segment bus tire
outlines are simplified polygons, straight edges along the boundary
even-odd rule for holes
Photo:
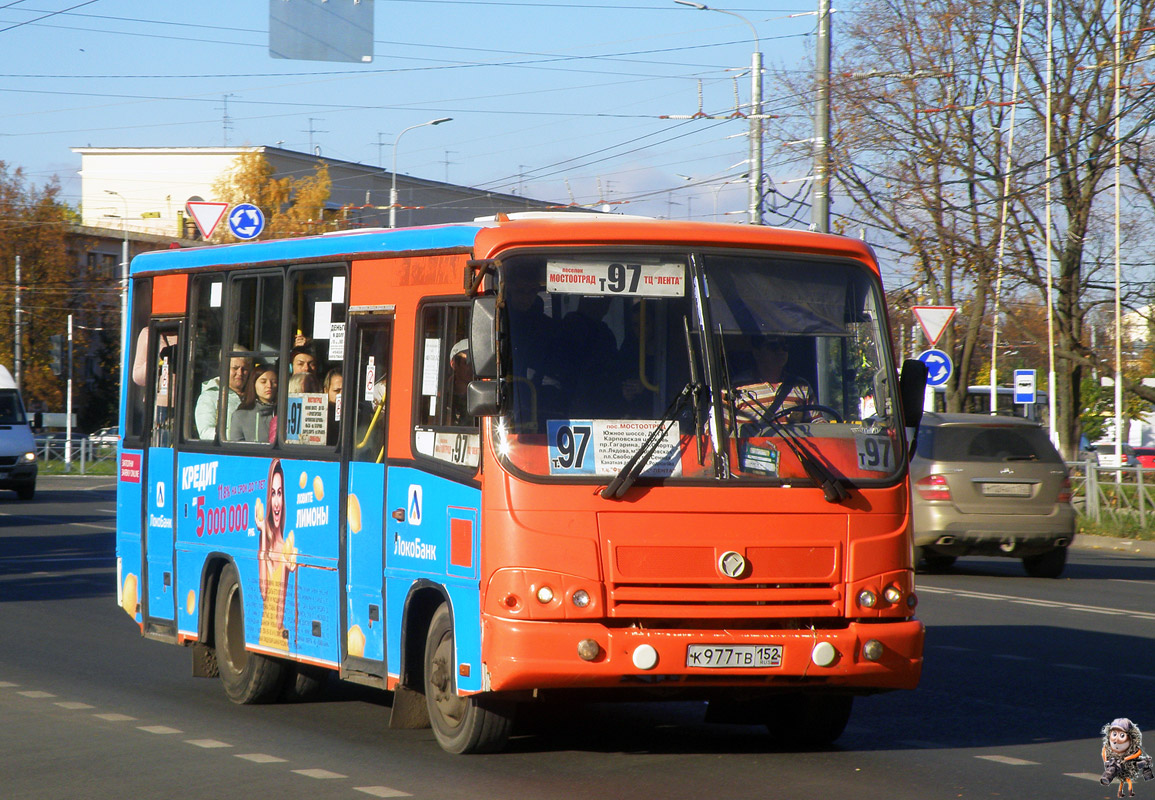
[[[456,665],[452,619],[447,605],[442,604],[433,615],[427,637],[424,658],[424,689],[431,726],[440,746],[449,753],[459,754],[496,752],[503,749],[508,740],[513,722],[513,705],[495,699],[490,695],[458,696],[456,689]]]
[[[280,693],[285,667],[282,661],[246,650],[243,596],[236,567],[230,563],[223,568],[218,585],[214,613],[214,637],[220,678],[229,699],[237,704],[251,704],[275,701]]]
[[[308,702],[320,696],[325,687],[329,672],[326,668],[313,665],[296,663],[289,665],[286,669],[286,676],[284,682],[283,699],[290,702]]]
[[[1032,556],[1024,557],[1022,561],[1025,570],[1029,576],[1040,578],[1058,578],[1064,570],[1067,557],[1067,548],[1060,547]]]
[[[853,704],[853,695],[811,693],[799,693],[770,698],[764,708],[766,714],[765,723],[775,744],[787,748],[819,748],[829,746],[841,736],[849,720]]]
[[[937,573],[944,572],[951,568],[957,559],[957,556],[927,551],[923,553],[927,571],[931,573]]]

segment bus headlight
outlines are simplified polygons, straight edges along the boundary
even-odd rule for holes
[[[860,606],[870,609],[875,607],[877,603],[877,596],[871,589],[862,589],[857,596],[857,601]]]
[[[32,462],[36,461],[36,454],[34,451],[25,452],[22,457],[25,461]]]
[[[573,605],[579,608],[586,608],[590,602],[590,597],[587,591],[583,589],[579,589],[574,592],[571,598]]]
[[[554,594],[552,589],[548,586],[542,586],[537,591],[536,596],[539,602],[543,604],[549,604],[554,598]]]
[[[888,604],[896,605],[902,600],[902,593],[898,586],[892,584],[884,590],[883,597]]]

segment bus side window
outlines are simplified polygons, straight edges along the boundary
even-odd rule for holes
[[[347,306],[345,265],[295,267],[289,274],[288,311],[288,337],[283,349],[282,384],[286,389],[281,407],[284,411],[284,424],[277,423],[277,434],[285,443],[327,446],[335,446],[339,438],[330,431],[330,426],[338,426],[342,423],[330,409],[329,393],[323,389],[324,378],[335,368],[343,372]]]
[[[239,402],[222,433],[225,440],[267,444],[271,441],[271,429],[278,393],[277,363],[279,359],[284,277],[279,270],[274,272],[233,277],[229,284],[229,321],[232,327],[225,340],[234,343],[230,358],[239,360],[248,366],[248,372],[239,390]],[[230,389],[238,389],[230,383]],[[230,396],[229,403],[236,402]]]
[[[224,277],[219,274],[193,275],[191,290],[192,319],[190,324],[191,346],[187,348],[189,363],[183,375],[185,380],[183,426],[185,439],[213,441],[216,432],[221,382],[227,380],[228,361],[222,350]],[[222,365],[226,371],[222,379]]]
[[[463,466],[476,467],[478,462],[479,422],[467,412],[465,392],[473,376],[468,344],[470,307],[465,303],[427,303],[420,313],[421,326],[418,335],[417,401],[415,447],[421,455]]]
[[[147,398],[148,326],[152,308],[152,283],[150,278],[134,280],[132,291],[132,317],[129,341],[134,343],[132,374],[126,384],[128,391],[125,419],[122,430],[122,436],[126,442],[136,442],[143,435],[144,411]]]

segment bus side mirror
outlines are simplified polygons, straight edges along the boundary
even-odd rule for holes
[[[36,430],[41,430],[43,427],[43,412],[38,411],[33,414],[33,428]]]
[[[496,380],[474,380],[469,383],[467,387],[466,408],[469,415],[476,417],[492,416],[500,413],[500,382]]]
[[[908,359],[903,362],[899,384],[903,418],[905,428],[915,431],[911,441],[911,452],[913,453],[917,440],[917,431],[923,415],[924,398],[928,374],[928,368],[924,362],[914,359]]]
[[[474,377],[480,379],[490,379],[497,378],[497,352],[496,329],[497,298],[494,294],[473,298],[470,326],[470,348]]]

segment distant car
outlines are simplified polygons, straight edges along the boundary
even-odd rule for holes
[[[88,437],[90,442],[95,446],[115,446],[119,440],[119,431],[118,426],[114,426],[100,429]]]
[[[1155,447],[1146,446],[1134,447],[1134,452],[1139,465],[1146,469],[1155,469]]]
[[[932,571],[948,569],[959,556],[971,554],[1020,558],[1027,573],[1034,577],[1057,577],[1062,573],[1075,529],[1075,512],[1070,502],[1071,486],[1065,463],[1039,424],[1015,417],[968,414],[925,413],[919,429],[917,448],[911,467],[915,551]]]
[[[1116,446],[1114,442],[1098,443],[1095,447],[1098,458],[1098,463],[1100,467],[1114,468],[1120,464],[1116,459]],[[1133,468],[1139,464],[1135,449],[1130,444],[1122,444],[1121,449],[1122,461],[1120,466]]]

